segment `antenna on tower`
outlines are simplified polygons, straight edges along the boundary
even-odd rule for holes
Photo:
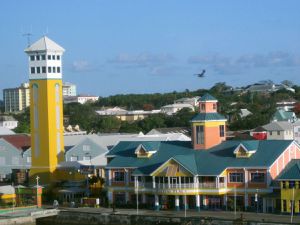
[[[27,32],[29,33],[25,33],[21,36],[26,36],[27,38],[27,42],[29,48],[30,45],[30,36],[32,36],[32,33],[31,33]]]

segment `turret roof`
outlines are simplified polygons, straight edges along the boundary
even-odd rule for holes
[[[201,97],[200,97],[199,101],[203,102],[204,101],[217,101],[217,99],[208,93],[205,94]]]
[[[43,37],[34,43],[29,46],[29,47],[24,50],[27,54],[27,52],[42,51],[50,51],[59,52],[63,52],[66,50],[59,45],[50,39],[46,36],[43,36]]]

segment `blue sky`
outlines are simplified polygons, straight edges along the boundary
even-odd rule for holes
[[[0,68],[1,81],[0,89],[17,86],[28,79],[27,58],[23,51],[27,44],[27,39],[21,34],[31,32],[31,43],[46,35],[66,49],[63,59],[63,80],[77,84],[78,92],[103,96],[130,93],[145,93],[191,90],[210,87],[217,82],[224,82],[233,86],[240,86],[262,80],[270,79],[277,82],[287,79],[299,85],[300,73],[300,1],[294,0],[279,1],[273,0],[223,0],[192,1],[160,0],[103,1],[97,0],[48,0],[3,0],[0,4],[0,39],[1,43]],[[206,78],[198,79],[194,74],[206,68]]]

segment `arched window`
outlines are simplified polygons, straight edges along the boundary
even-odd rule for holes
[[[33,113],[34,131],[34,153],[35,157],[38,157],[40,152],[39,147],[40,149],[39,142],[39,132],[38,134],[39,121],[38,102],[39,98],[38,93],[38,85],[34,83],[32,86],[33,100]]]

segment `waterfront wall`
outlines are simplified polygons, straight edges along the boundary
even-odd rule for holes
[[[162,216],[152,216],[142,215],[138,216],[134,215],[114,214],[108,213],[94,213],[78,212],[74,212],[60,211],[59,215],[45,218],[41,218],[37,219],[37,225],[96,225],[270,225],[275,223],[259,222],[250,222],[242,221],[239,219],[235,221],[216,219],[196,217],[184,218],[180,217]],[[276,223],[277,225],[288,225],[283,223]]]

